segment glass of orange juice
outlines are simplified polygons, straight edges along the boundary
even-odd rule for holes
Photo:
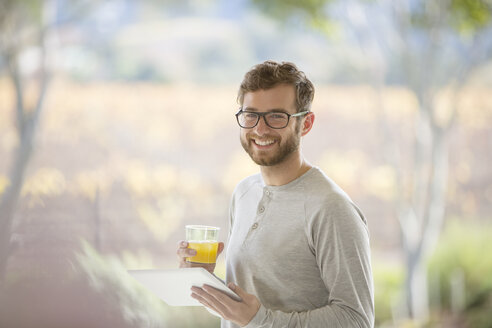
[[[217,262],[216,261],[218,246],[218,235],[220,228],[216,227],[199,225],[185,225],[186,233],[186,239],[188,243],[188,248],[194,249],[198,252],[195,256],[186,258],[188,262],[201,263],[208,264]]]

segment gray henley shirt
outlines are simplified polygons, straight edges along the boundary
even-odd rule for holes
[[[361,212],[340,187],[339,187],[318,168],[314,167],[303,175],[290,183],[280,186],[266,186],[260,174],[249,177],[240,182],[233,193],[230,210],[230,226],[226,258],[226,280],[237,284],[249,293],[256,295],[262,304],[256,315],[246,327],[250,328],[297,327],[374,327],[373,285],[367,224],[366,220]],[[226,328],[239,326],[223,319],[221,327]]]

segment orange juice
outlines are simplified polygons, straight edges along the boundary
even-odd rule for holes
[[[188,248],[194,249],[198,252],[195,256],[186,258],[188,262],[203,263],[215,263],[216,261],[218,246],[218,241],[210,241],[204,240],[206,241],[188,241]]]

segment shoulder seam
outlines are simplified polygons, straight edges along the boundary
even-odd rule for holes
[[[239,182],[237,187],[236,188],[237,191],[242,184],[246,184],[245,188],[244,186],[240,188],[244,190],[240,191],[242,192],[237,194],[237,201],[238,201],[255,185],[257,181],[254,179],[252,178],[256,176],[257,175],[253,175],[246,178]],[[248,180],[252,180],[253,181],[248,181]]]

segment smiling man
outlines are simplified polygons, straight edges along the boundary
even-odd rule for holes
[[[293,63],[267,61],[252,68],[245,76],[239,90],[238,99],[241,106],[236,116],[240,129],[240,138],[243,148],[260,168],[260,173],[240,181],[233,194],[230,209],[230,225],[226,259],[228,285],[242,298],[241,303],[210,287],[192,288],[192,296],[222,316],[222,327],[374,327],[373,286],[367,223],[362,213],[344,192],[318,168],[310,164],[303,156],[301,150],[301,138],[310,132],[316,117],[310,109],[314,94],[314,86]],[[184,242],[177,250],[182,266],[187,266],[184,258],[194,255]],[[224,248],[221,243],[219,253]]]
[[[299,155],[300,137],[299,133],[300,127],[299,120],[295,124],[291,125],[291,129],[286,129],[288,125],[290,118],[295,117],[308,116],[310,121],[310,127],[314,118],[314,114],[308,111],[289,113],[288,109],[295,103],[295,97],[293,85],[281,84],[266,90],[259,90],[244,94],[242,100],[243,106],[236,115],[239,124],[241,128],[241,143],[243,147],[257,165],[268,167],[276,166],[281,163],[288,163],[287,157]],[[273,105],[279,106],[266,112],[260,112],[257,108],[267,108]],[[293,125],[294,131],[291,130]]]

